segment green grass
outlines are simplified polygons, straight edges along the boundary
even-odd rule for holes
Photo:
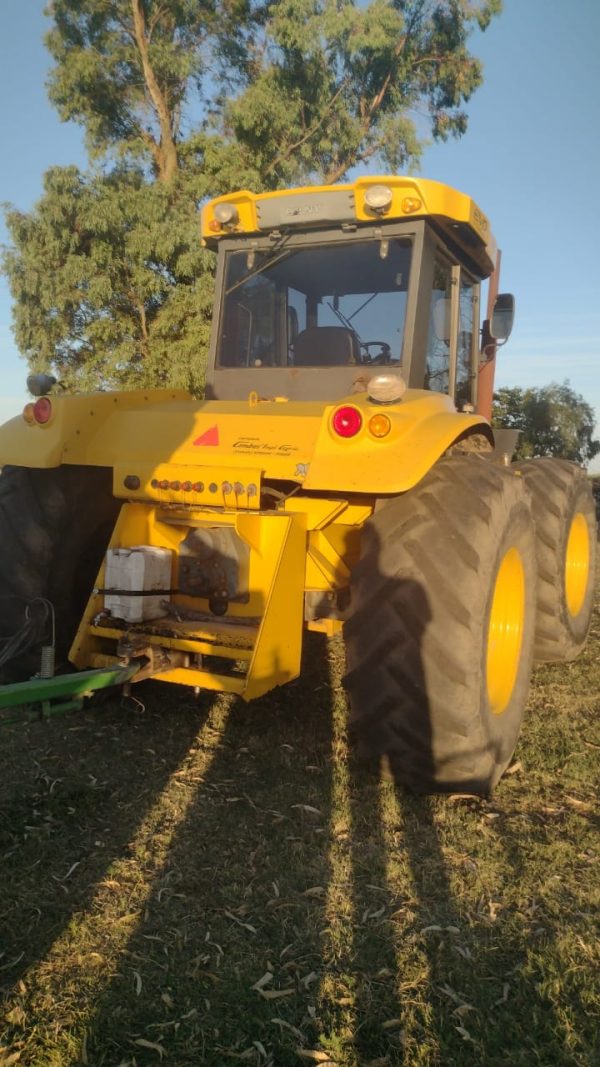
[[[48,1067],[142,1065],[295,1065],[332,1062],[342,1067],[361,1065],[591,1067],[600,1063],[598,906],[600,894],[597,800],[600,686],[600,624],[597,617],[587,650],[574,664],[537,670],[516,762],[491,799],[411,797],[356,768],[346,746],[341,644],[310,640],[302,680],[250,706],[225,697],[194,699],[188,691],[150,684],[136,692],[146,706],[121,708],[117,700],[61,721],[8,728],[0,735],[0,981],[5,997],[0,1012],[0,1067],[15,1063]]]

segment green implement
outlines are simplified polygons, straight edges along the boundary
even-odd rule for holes
[[[14,709],[26,705],[40,705],[43,717],[76,709],[82,706],[84,697],[98,690],[127,683],[139,669],[139,663],[135,662],[125,666],[84,671],[47,678],[34,677],[28,681],[0,686],[0,710]],[[38,717],[38,712],[31,716],[25,713],[10,719],[3,718],[2,723],[20,721],[24,718]],[[59,701],[64,696],[67,700]]]

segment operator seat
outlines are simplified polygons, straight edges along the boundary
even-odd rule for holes
[[[333,326],[322,326],[320,327],[309,327],[298,334],[294,342],[293,348],[294,366],[339,366],[360,363],[360,345],[357,335],[349,328]]]

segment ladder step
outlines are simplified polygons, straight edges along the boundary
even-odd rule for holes
[[[247,681],[245,676],[237,675],[223,675],[207,671],[181,667],[158,673],[152,676],[153,680],[169,682],[214,691],[242,694],[246,687]]]
[[[188,652],[219,656],[231,659],[250,660],[258,628],[248,626],[234,627],[226,631],[220,629],[218,625],[210,628],[189,623],[172,626],[170,620],[168,628],[148,625],[125,629],[102,625],[91,625],[90,632],[93,636],[111,639],[117,641],[126,636],[133,641],[143,641],[149,644]]]

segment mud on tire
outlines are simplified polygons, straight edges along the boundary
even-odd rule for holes
[[[523,480],[476,457],[457,457],[442,460],[415,489],[382,505],[363,528],[361,558],[352,575],[352,616],[345,626],[347,673],[345,683],[350,697],[352,729],[365,756],[387,756],[394,778],[419,791],[460,790],[485,793],[492,789],[511,759],[517,740],[527,696],[533,652],[536,568],[533,524]],[[513,629],[513,644],[504,638]]]

